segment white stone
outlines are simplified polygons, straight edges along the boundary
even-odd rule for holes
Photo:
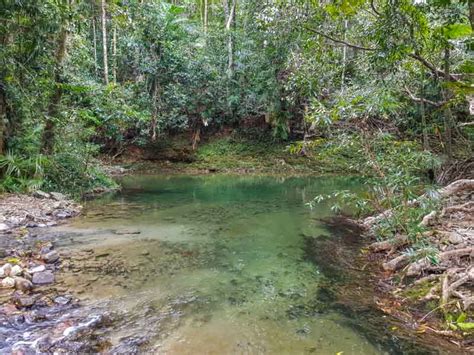
[[[21,267],[18,265],[14,265],[16,266],[13,266],[10,272],[10,276],[12,277],[21,275],[23,271]]]
[[[4,288],[14,288],[15,286],[15,279],[14,279],[11,277],[7,277],[2,280],[1,285]]]
[[[39,272],[42,272],[46,270],[46,269],[45,265],[40,265],[36,266],[28,270],[29,273],[32,274]]]
[[[10,263],[6,263],[6,264],[2,266],[3,271],[4,275],[5,276],[9,276],[12,269],[12,265]]]
[[[0,223],[0,231],[4,231],[10,229],[10,228],[7,224],[3,223]]]

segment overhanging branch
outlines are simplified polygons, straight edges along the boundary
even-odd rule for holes
[[[306,29],[327,39],[336,43],[339,43],[355,49],[367,51],[375,51],[378,49],[371,47],[367,47],[351,43],[341,39],[336,38],[332,36],[310,27],[305,27]],[[418,61],[432,72],[435,76],[440,77],[446,77],[445,72],[439,69],[433,64],[420,55],[416,53],[409,53],[408,56]],[[459,81],[456,75],[449,74],[449,80],[454,81]]]
[[[413,94],[408,88],[407,86],[404,86],[405,91],[408,95],[413,101],[421,103],[425,103],[433,106],[438,108],[443,106],[449,102],[449,100],[442,101],[436,102],[428,99],[416,97]]]
[[[376,49],[374,48],[366,47],[350,43],[344,40],[338,39],[319,31],[313,28],[306,27],[306,29],[321,36],[334,42],[337,43],[343,44],[349,47],[361,50],[368,51],[375,51]]]

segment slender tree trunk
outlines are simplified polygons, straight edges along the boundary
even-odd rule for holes
[[[115,85],[117,81],[117,30],[116,25],[114,25],[113,30],[113,40],[112,38],[113,43],[112,50],[113,50],[112,54],[113,56],[113,81]]]
[[[472,31],[473,29],[474,31],[474,1],[470,0],[469,1],[469,17]]]
[[[342,66],[343,66],[342,70],[341,79],[341,92],[344,92],[345,84],[346,65],[347,55],[347,47],[345,44],[343,47],[343,61]],[[347,39],[347,34],[348,22],[346,19],[344,22],[344,41],[348,40]]]
[[[204,31],[207,35],[208,27],[208,0],[204,0]]]
[[[157,134],[156,130],[157,126],[158,110],[158,104],[159,86],[155,77],[153,80],[151,91],[152,105],[151,127],[150,128],[151,132],[150,133],[151,139],[153,142],[156,141]]]
[[[234,62],[233,58],[234,54],[234,47],[232,29],[232,25],[235,19],[235,12],[236,8],[237,0],[233,0],[230,9],[229,7],[228,0],[225,0],[225,8],[227,16],[226,21],[226,26],[225,28],[228,34],[228,65],[227,72],[229,80],[231,80],[233,76],[234,66]]]
[[[3,83],[0,82],[0,155],[3,155],[5,151],[6,142],[7,128],[7,102],[5,89]]]
[[[106,0],[101,0],[101,9],[102,29],[102,33],[103,55],[103,59],[104,81],[107,86],[109,82],[108,73],[108,67],[107,46],[107,32],[106,11]]]
[[[95,73],[96,79],[98,76],[98,68],[97,49],[97,43],[96,26],[96,22],[95,15],[92,19],[93,40],[94,61]]]
[[[8,127],[9,119],[9,112],[7,98],[5,83],[4,84],[3,80],[8,74],[6,65],[5,67],[0,67],[0,155],[4,154],[7,144]],[[4,33],[0,38],[0,44],[6,49],[10,42],[11,33]]]
[[[452,144],[452,138],[453,116],[450,107],[446,106],[444,119],[445,135],[446,153],[448,158],[448,162],[451,162],[453,157]],[[446,44],[444,61],[445,79],[448,83],[450,80],[450,53],[449,44]],[[446,100],[448,96],[445,88],[442,88],[443,99]]]
[[[47,154],[51,154],[53,151],[55,139],[55,129],[56,123],[55,121],[59,112],[59,105],[62,97],[63,91],[61,86],[62,80],[63,63],[66,55],[66,48],[68,36],[67,24],[64,24],[58,39],[58,48],[56,54],[56,60],[54,74],[55,88],[48,107],[46,121],[43,133],[42,142],[42,153]]]
[[[425,109],[425,105],[424,101],[420,101],[420,107],[422,123],[423,143],[423,148],[425,151],[429,151],[430,149],[429,139],[428,135],[426,118]],[[423,92],[421,96],[422,98],[424,97]]]

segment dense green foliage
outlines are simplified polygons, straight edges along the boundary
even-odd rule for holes
[[[37,187],[87,189],[93,185],[83,180],[102,181],[102,176],[93,159],[99,152],[118,156],[130,145],[142,147],[176,133],[187,131],[193,133],[190,142],[195,149],[202,135],[210,134],[224,127],[253,127],[263,133],[270,129],[278,139],[304,140],[292,148],[307,155],[319,145],[309,141],[310,137],[335,138],[334,151],[346,149],[337,145],[341,133],[357,131],[360,136],[353,141],[366,139],[373,130],[389,130],[393,136],[423,141],[423,149],[442,153],[446,161],[471,152],[472,127],[469,123],[469,101],[472,96],[471,75],[474,67],[471,60],[473,7],[466,0],[286,1],[225,0],[221,1],[162,0],[132,1],[106,0],[74,1],[70,0],[22,1],[6,0],[0,7],[0,150],[4,190],[19,190]]]

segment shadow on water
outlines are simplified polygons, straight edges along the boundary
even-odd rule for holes
[[[440,350],[443,346],[431,337],[420,336],[413,330],[407,329],[405,325],[395,319],[391,319],[376,307],[376,281],[371,267],[375,264],[370,262],[361,253],[361,249],[364,245],[362,230],[358,225],[343,217],[331,217],[322,221],[328,233],[313,237],[305,236],[305,258],[315,264],[322,271],[326,278],[326,282],[320,284],[316,304],[323,304],[326,310],[339,312],[345,316],[342,323],[357,331],[376,346],[391,354],[411,354],[416,355],[457,353],[449,349]]]

